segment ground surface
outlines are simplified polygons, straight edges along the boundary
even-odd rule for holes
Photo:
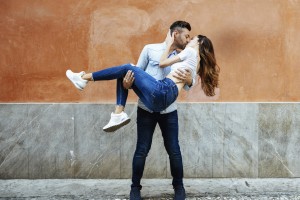
[[[21,200],[28,199],[45,200],[68,199],[76,199],[80,200],[85,199],[129,199],[130,180],[126,179],[108,179],[104,180],[90,179],[59,179],[27,180],[19,179],[17,180],[0,180],[0,199],[8,199]],[[240,199],[249,200],[285,200],[289,199],[296,200],[300,200],[300,179],[292,179],[185,179],[184,181],[187,194],[187,199],[194,200],[236,200]],[[142,183],[143,187],[142,192],[143,199],[151,200],[162,199],[167,200],[173,198],[173,190],[171,184],[171,180],[167,179],[145,179]]]

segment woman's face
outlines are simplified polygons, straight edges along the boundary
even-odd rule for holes
[[[190,41],[187,46],[194,47],[199,45],[198,41],[198,37],[196,36],[194,36]]]

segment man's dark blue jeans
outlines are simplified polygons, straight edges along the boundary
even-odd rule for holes
[[[172,185],[175,187],[183,185],[183,169],[182,158],[178,138],[178,117],[177,110],[170,113],[165,114],[161,114],[158,112],[151,113],[140,108],[138,108],[137,115],[137,143],[136,148],[133,159],[132,168],[132,183],[131,187],[141,187],[140,183],[142,178],[145,164],[146,158],[151,147],[153,134],[157,123],[159,124],[162,134],[165,148],[169,156],[170,162],[171,174],[173,178]]]

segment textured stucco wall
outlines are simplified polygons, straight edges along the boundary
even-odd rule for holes
[[[101,128],[106,124],[113,105],[93,104],[0,104],[0,178],[28,178],[32,179],[41,178],[131,178],[131,164],[136,142],[136,104],[131,104],[126,109],[133,121],[125,127],[114,133],[104,133]],[[180,132],[179,139],[183,156],[184,172],[186,178],[204,177],[209,178],[223,177],[227,178],[238,177],[257,178],[300,177],[300,131],[300,104],[270,103],[183,103],[178,105]],[[147,159],[144,177],[153,178],[165,178],[170,177],[170,171],[168,157],[164,149],[161,134],[157,126],[154,136],[152,148]]]
[[[77,0],[26,1],[8,0],[0,2],[0,102],[5,103],[0,105],[0,178],[128,178],[131,174],[131,161],[135,146],[136,134],[135,120],[136,114],[136,104],[126,106],[127,112],[131,114],[133,121],[125,128],[113,134],[108,134],[101,131],[110,113],[113,109],[115,82],[90,83],[84,92],[77,91],[65,77],[65,69],[92,71],[123,63],[136,62],[144,45],[163,41],[169,26],[174,21],[180,19],[188,21],[192,24],[192,35],[200,33],[209,36],[213,41],[218,62],[221,68],[219,92],[215,98],[206,98],[197,84],[190,92],[184,92],[179,96],[180,138],[186,177],[299,177],[300,108],[298,103],[300,99],[300,72],[298,55],[300,51],[300,0],[267,0],[263,1],[251,0],[236,1],[210,0],[163,1],[159,0],[146,1],[132,0],[125,1]],[[152,149],[146,164],[145,177],[170,177],[167,153],[163,151],[163,145],[160,131],[156,129]],[[213,104],[191,103],[204,101],[233,102],[295,102],[293,103],[219,103]],[[136,96],[131,91],[128,102],[136,102]],[[88,104],[71,104],[79,102]],[[31,104],[34,102],[47,104]]]
[[[94,71],[108,66],[131,62],[135,63],[143,46],[148,43],[154,43],[163,41],[169,26],[174,21],[180,19],[188,21],[192,24],[192,35],[200,33],[206,35],[211,38],[214,44],[218,62],[221,68],[220,83],[220,94],[212,100],[219,101],[300,101],[300,72],[298,55],[300,51],[300,0],[245,0],[241,1],[231,0],[184,0],[164,1],[158,0],[147,1],[133,0],[124,1],[114,0],[109,1],[93,0],[88,1],[82,0],[55,0],[47,1],[29,0],[25,1],[15,0],[7,0],[0,3],[0,102],[114,102],[115,81],[92,84],[82,93],[75,90],[65,77],[65,70],[70,67],[74,70]],[[190,92],[181,94],[179,101],[184,102],[199,102],[213,99],[205,98],[198,85]],[[130,94],[130,102],[136,102],[135,94]]]

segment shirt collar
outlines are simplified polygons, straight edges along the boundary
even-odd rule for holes
[[[168,58],[171,56],[177,55],[178,54],[176,50],[173,50],[168,56]],[[164,47],[166,48],[166,42],[163,42]]]

